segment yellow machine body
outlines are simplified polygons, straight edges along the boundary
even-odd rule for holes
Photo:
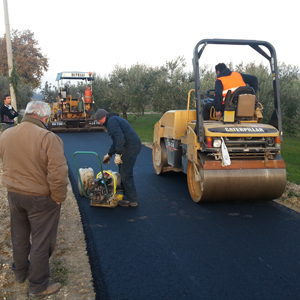
[[[279,198],[284,191],[286,183],[286,166],[280,155],[280,144],[279,131],[273,126],[260,123],[262,118],[261,105],[257,104],[257,110],[252,110],[252,117],[246,121],[233,122],[227,123],[222,120],[211,119],[203,122],[203,129],[205,137],[205,145],[201,145],[195,132],[196,124],[196,110],[174,110],[166,112],[154,126],[153,162],[154,170],[158,175],[168,171],[183,172],[187,174],[187,181],[191,197],[196,202],[250,200],[269,200]],[[223,138],[230,158],[230,165],[225,166],[221,147]]]

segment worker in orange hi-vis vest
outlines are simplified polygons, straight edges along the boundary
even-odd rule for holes
[[[222,116],[224,109],[224,100],[229,89],[232,93],[239,87],[246,86],[247,84],[254,89],[256,94],[258,87],[258,80],[256,76],[241,73],[232,71],[223,63],[220,63],[215,66],[215,69],[217,78],[215,82],[215,90],[214,105],[216,113],[216,117],[219,118]]]

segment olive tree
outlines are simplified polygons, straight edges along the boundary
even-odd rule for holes
[[[12,50],[16,68],[16,71],[23,80],[24,84],[30,83],[35,89],[41,85],[41,81],[44,74],[44,72],[48,71],[48,58],[42,54],[41,49],[38,45],[38,41],[34,37],[34,33],[29,30],[20,31],[18,30],[12,30],[11,34],[12,44]],[[0,39],[0,74],[4,75],[8,75],[7,53],[6,46],[6,40],[5,35]]]
[[[182,109],[186,108],[188,92],[193,86],[192,82],[193,78],[191,74],[185,70],[186,68],[186,63],[184,57],[178,57],[171,61],[167,61],[164,66],[163,66],[157,70],[155,83],[153,87],[153,94],[152,103],[154,110],[164,114],[167,110],[176,109]]]

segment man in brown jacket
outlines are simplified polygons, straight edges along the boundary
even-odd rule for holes
[[[68,169],[64,153],[62,140],[55,134],[47,130],[46,125],[51,113],[49,106],[45,103],[40,101],[33,101],[27,104],[24,117],[20,125],[8,129],[0,135],[0,157],[3,162],[3,185],[7,187],[11,218],[11,234],[13,250],[13,262],[12,266],[17,282],[22,283],[29,277],[29,298],[34,299],[40,299],[56,292],[62,287],[60,283],[49,284],[50,272],[49,259],[55,248],[58,224],[60,215],[60,204],[66,199],[68,180]]]

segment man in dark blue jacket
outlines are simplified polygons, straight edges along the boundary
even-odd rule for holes
[[[109,113],[103,109],[98,109],[95,115],[95,119],[102,125],[106,126],[108,134],[112,137],[113,142],[107,154],[104,156],[103,163],[108,164],[113,154],[115,154],[114,162],[119,168],[119,172],[121,176],[121,180],[124,191],[124,195],[128,198],[125,200],[119,201],[119,205],[124,206],[138,206],[136,188],[134,183],[133,170],[137,157],[141,149],[141,142],[139,137],[129,123],[117,114],[113,113]]]

